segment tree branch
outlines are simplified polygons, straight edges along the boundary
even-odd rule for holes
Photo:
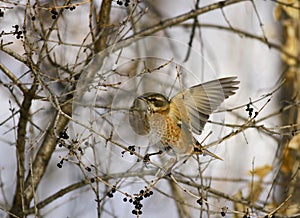
[[[25,172],[25,151],[26,137],[27,125],[30,115],[29,111],[37,88],[36,82],[34,81],[32,86],[29,91],[24,97],[20,110],[20,118],[18,123],[17,132],[16,152],[17,162],[18,163],[17,168],[17,176],[16,189],[12,207],[10,211],[13,214],[19,217],[23,216],[24,209],[29,203],[24,195],[25,188],[24,184]]]

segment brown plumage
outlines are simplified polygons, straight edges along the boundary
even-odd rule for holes
[[[225,99],[234,94],[238,87],[239,81],[236,81],[237,77],[226,77],[201,84],[191,87],[179,93],[169,100],[162,94],[150,92],[137,97],[147,103],[147,108],[146,121],[149,134],[149,139],[151,144],[157,144],[161,150],[174,154],[177,158],[181,156],[189,155],[196,151],[199,153],[204,153],[220,159],[219,157],[201,147],[200,143],[193,137],[192,133],[200,135],[210,115]]]

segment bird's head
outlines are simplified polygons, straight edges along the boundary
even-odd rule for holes
[[[169,101],[164,95],[157,93],[152,92],[148,92],[138,97],[138,99],[140,99],[144,101],[147,105],[148,111],[152,113],[159,112],[157,113],[161,113],[168,112],[169,108]]]

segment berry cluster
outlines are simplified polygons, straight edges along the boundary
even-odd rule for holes
[[[52,19],[56,19],[58,15],[58,13],[55,8],[52,8],[50,12],[51,12],[52,16]]]
[[[69,7],[66,7],[66,9],[70,9],[68,10],[72,11],[76,9],[76,7],[77,6],[73,5]]]
[[[65,140],[69,139],[70,138],[67,132],[67,128],[63,130],[59,133],[58,139],[57,137],[58,146],[61,147],[65,147],[70,150],[72,149],[72,145],[71,144],[67,144]],[[63,158],[62,158],[58,164],[57,162],[57,167],[62,169],[63,163],[66,159],[66,161],[69,159]],[[81,148],[79,147],[78,146],[78,151],[82,154],[83,152]]]
[[[108,192],[107,195],[109,198],[112,198],[114,193],[116,192],[116,187],[114,187],[111,189],[112,190]]]
[[[50,11],[51,15],[52,14],[51,18],[54,19],[56,19],[59,13],[57,12],[56,8],[52,8]],[[76,8],[76,6],[75,5],[71,5],[66,7],[65,8],[71,11],[75,10]],[[32,20],[35,20],[35,17],[32,17]]]
[[[62,146],[66,147],[66,144],[64,140],[70,139],[69,138],[69,136],[67,132],[67,129],[62,130],[59,134],[59,136],[57,140],[58,142],[58,146],[60,147],[64,147]],[[67,148],[70,149],[71,149],[71,145],[68,145]]]
[[[128,150],[130,151],[130,155],[133,155],[133,152],[135,152],[135,147],[133,144],[132,146],[128,146]],[[126,150],[127,151],[122,151],[121,154],[123,155],[128,151]]]
[[[134,205],[134,209],[132,210],[132,214],[136,215],[140,215],[142,214],[142,210],[143,204],[140,202],[144,199],[149,197],[153,195],[153,191],[151,191],[147,190],[147,186],[145,190],[140,190],[139,195],[133,198],[134,199],[130,198],[128,201],[127,197],[123,198],[123,202],[128,202]]]
[[[11,27],[15,28],[13,35],[16,35],[17,40],[18,39],[23,38],[22,34],[26,32],[19,30],[19,25],[15,25]]]
[[[251,106],[250,108],[251,103],[248,103],[246,107],[246,111],[248,112],[249,117],[252,117],[253,113],[253,109],[254,110]]]
[[[130,0],[125,0],[125,2],[121,1],[122,0],[117,0],[117,4],[121,6],[122,6],[124,2],[124,6],[127,7],[129,6]]]
[[[131,153],[130,151],[130,155],[133,155],[133,151],[134,152],[135,152],[135,146],[133,145],[134,146],[130,146],[127,148],[131,151],[132,151]]]
[[[67,129],[65,129],[59,133],[59,138],[64,139],[69,139],[69,135],[67,133]]]

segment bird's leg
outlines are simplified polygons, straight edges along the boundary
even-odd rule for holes
[[[175,164],[176,162],[176,158],[172,158],[170,159],[159,169],[155,175],[157,177],[163,177],[169,174],[172,168]],[[144,163],[149,163],[150,161],[150,156],[157,155],[159,155],[163,153],[162,149],[157,152],[151,153],[147,153],[144,157],[143,159]]]
[[[148,153],[144,156],[143,160],[145,164],[146,163],[150,162],[150,156],[162,154],[163,152],[164,151],[160,150],[157,152],[152,153]]]
[[[156,177],[160,177],[160,178],[165,176],[171,173],[171,170],[176,163],[176,158],[172,158],[170,159],[165,163],[163,167],[159,169],[155,175]]]

